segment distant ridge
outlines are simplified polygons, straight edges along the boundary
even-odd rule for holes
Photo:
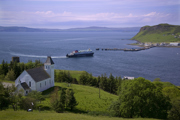
[[[160,25],[151,26],[147,26],[141,27],[140,31],[132,38],[131,39],[140,41],[141,42],[180,42],[180,25],[176,25],[162,24],[158,24]]]
[[[95,27],[97,26],[90,27],[78,28],[62,29],[48,29],[36,28],[20,27],[12,26],[14,27],[6,27],[0,26],[0,32],[107,32],[105,31],[109,32],[112,31],[127,32],[138,32],[140,28],[141,27],[132,27],[120,28],[116,28],[100,27]]]

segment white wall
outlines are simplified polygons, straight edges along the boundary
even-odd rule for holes
[[[32,78],[26,71],[27,70],[22,71],[24,72],[22,73],[21,74],[15,81],[15,86],[19,85],[18,84],[19,78],[21,82],[21,83],[26,82],[29,87],[29,82],[31,82],[31,90],[43,91],[49,88],[54,86],[54,65],[49,65],[49,69],[47,69],[47,72],[50,72],[50,76],[52,77],[39,82],[35,82]],[[41,88],[40,86],[41,83]]]
[[[25,69],[22,74],[21,72],[21,74],[15,81],[15,86],[19,85],[18,84],[19,78],[21,82],[21,83],[26,82],[29,87],[29,82],[31,82],[31,88],[30,86],[31,90],[36,90],[36,83],[32,78],[26,71]]]
[[[51,65],[51,79],[52,83],[51,81],[51,87],[55,86],[54,85],[54,65],[55,64]]]
[[[41,92],[51,87],[51,84],[49,84],[49,80],[52,80],[49,78],[47,79],[46,79],[42,81],[36,83],[36,87],[37,91],[41,91]],[[45,83],[46,83],[46,84],[45,85]]]

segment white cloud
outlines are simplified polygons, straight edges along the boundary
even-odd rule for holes
[[[117,23],[142,23],[146,23],[146,24],[154,22],[161,23],[164,21],[162,20],[169,20],[171,15],[162,13],[152,12],[146,14],[140,15],[136,15],[131,13],[127,14],[110,12],[93,14],[84,15],[72,13],[72,12],[65,11],[61,13],[56,13],[52,11],[45,11],[27,12],[24,11],[20,12],[13,12],[1,11],[0,14],[0,23],[5,24],[13,25],[20,24],[24,25],[22,24],[37,24],[54,23],[67,22],[78,21],[91,22],[89,21],[96,22],[98,21],[111,22],[112,24]]]

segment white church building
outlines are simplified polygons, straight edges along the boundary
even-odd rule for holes
[[[41,92],[48,89],[49,88],[53,87],[54,85],[54,63],[51,57],[49,56],[48,55],[46,62],[45,61],[44,66],[39,67],[31,69],[25,70],[21,73],[19,77],[15,80],[15,85],[17,89],[17,91],[22,90],[24,91],[24,95],[26,95],[33,90],[39,91]]]

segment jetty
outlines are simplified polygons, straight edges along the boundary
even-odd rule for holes
[[[151,48],[156,46],[145,46],[147,47],[137,48],[133,48],[129,49],[125,48],[124,49],[118,48],[96,48],[96,50],[101,50],[104,51],[102,50],[109,51],[126,51],[124,52],[129,51],[138,51],[150,49]]]

